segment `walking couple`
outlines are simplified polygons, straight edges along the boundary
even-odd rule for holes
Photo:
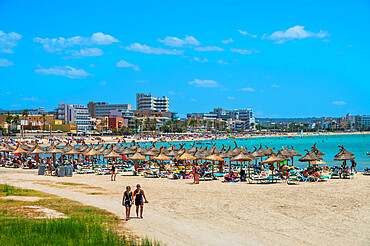
[[[139,209],[140,211],[140,218],[143,218],[143,212],[144,200],[146,204],[148,202],[145,195],[144,190],[142,190],[140,184],[137,184],[136,189],[133,193],[131,190],[131,186],[127,186],[123,196],[122,205],[125,206],[126,210],[126,220],[127,222],[130,218],[131,207],[133,203],[134,200],[135,202],[136,210],[136,214],[139,219]]]

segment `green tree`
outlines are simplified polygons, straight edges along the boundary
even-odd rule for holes
[[[137,119],[135,119],[134,122],[135,127],[135,131],[137,131],[141,128],[139,127],[143,125],[143,122],[141,120]]]
[[[191,119],[193,120],[190,120],[189,124],[193,129],[194,131],[194,128],[198,125],[198,121],[195,119]]]
[[[17,115],[13,117],[12,123],[16,125],[16,129],[17,127],[20,122],[20,117],[21,116]]]
[[[13,121],[13,117],[10,113],[9,111],[6,118],[6,122],[8,125],[8,134],[10,131],[10,125],[11,125]]]

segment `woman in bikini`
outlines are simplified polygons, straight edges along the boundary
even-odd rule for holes
[[[131,191],[131,187],[129,186],[127,186],[123,196],[122,205],[125,206],[126,210],[126,220],[127,222],[130,218],[130,212],[133,201],[133,195]]]
[[[143,218],[143,213],[144,199],[146,204],[147,203],[148,203],[144,192],[141,188],[140,184],[138,184],[136,189],[133,194],[133,197],[135,197],[136,213],[136,214],[139,219],[139,206],[140,208],[140,218]]]
[[[111,181],[116,181],[116,171],[115,162],[113,161],[111,169]]]

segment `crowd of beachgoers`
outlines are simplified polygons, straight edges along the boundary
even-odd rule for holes
[[[259,149],[252,151],[236,146],[224,146],[220,150],[216,146],[198,147],[194,144],[191,148],[186,149],[182,143],[178,146],[174,143],[167,147],[163,146],[159,148],[155,146],[156,141],[153,136],[147,137],[143,136],[135,139],[119,137],[109,139],[100,137],[80,138],[56,138],[42,137],[19,140],[15,139],[3,139],[0,143],[0,165],[6,167],[37,169],[40,165],[46,168],[46,174],[58,175],[58,168],[62,166],[71,167],[75,173],[80,174],[114,175],[118,173],[131,172],[135,175],[141,175],[148,178],[193,179],[194,184],[202,180],[215,180],[220,179],[227,182],[271,183],[281,181],[285,181],[290,184],[302,181],[322,181],[332,178],[354,178],[357,172],[354,154],[341,147],[334,160],[341,164],[328,167],[322,158],[324,154],[314,146],[306,153],[299,153],[292,147],[285,147],[278,151],[261,145]],[[307,168],[302,169],[294,166],[293,157],[299,158],[299,162],[307,162]],[[150,147],[144,148],[135,142],[150,139],[154,142]],[[180,139],[184,136],[177,136],[176,140]],[[243,135],[232,135],[237,138]],[[201,135],[203,139],[209,135]],[[365,169],[364,174],[370,173]]]

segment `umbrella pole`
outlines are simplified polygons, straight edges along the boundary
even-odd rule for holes
[[[214,161],[212,161],[212,176],[214,179]]]

